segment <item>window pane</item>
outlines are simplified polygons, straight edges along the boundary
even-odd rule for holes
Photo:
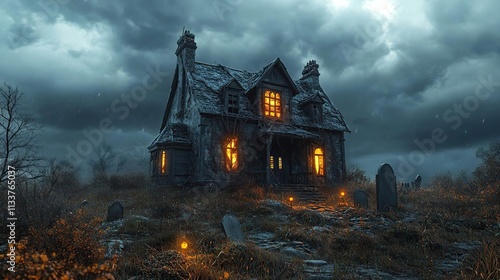
[[[237,142],[237,138],[230,138],[227,143],[226,146],[226,169],[229,171],[233,171],[237,169],[238,165],[238,161]]]
[[[161,173],[164,174],[166,173],[166,151],[162,151],[161,158],[161,164],[160,162],[161,168]]]

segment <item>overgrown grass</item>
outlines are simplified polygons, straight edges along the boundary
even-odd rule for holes
[[[239,245],[228,242],[221,225],[222,217],[228,213],[235,214],[242,223],[244,231],[273,232],[276,240],[289,242],[300,241],[313,249],[313,258],[326,260],[336,265],[336,278],[355,279],[355,268],[361,265],[396,274],[415,275],[428,278],[438,277],[435,268],[437,261],[444,258],[447,250],[453,242],[482,241],[482,247],[469,256],[463,267],[446,276],[451,278],[486,279],[499,279],[499,245],[498,241],[500,217],[499,186],[474,187],[470,186],[452,187],[448,184],[440,184],[415,191],[399,192],[399,207],[387,213],[376,213],[375,185],[368,180],[320,190],[328,197],[326,205],[338,206],[340,190],[346,192],[345,200],[351,207],[353,194],[356,189],[363,189],[369,194],[369,209],[347,209],[336,221],[303,207],[289,207],[285,198],[257,186],[245,186],[216,193],[205,193],[203,189],[178,189],[143,187],[111,188],[104,186],[88,189],[80,188],[58,202],[66,216],[51,218],[58,222],[42,223],[25,238],[26,245],[21,247],[23,260],[35,267],[43,265],[58,277],[62,277],[67,264],[77,264],[78,271],[67,268],[74,277],[114,274],[119,280],[134,276],[156,278],[189,279],[303,279],[300,260],[262,249],[250,243]],[[101,245],[94,243],[102,238],[97,222],[88,217],[104,218],[108,205],[116,199],[125,205],[125,219],[117,234],[131,235],[135,242],[126,246],[120,259],[104,259]],[[361,222],[355,229],[350,218],[367,218],[366,226]],[[89,202],[84,208],[85,215],[74,214],[84,199]],[[266,203],[267,198],[284,203],[277,207]],[[179,249],[182,241],[188,242],[189,250]],[[400,222],[410,216],[414,217],[412,222]],[[27,271],[27,275],[45,275]],[[80,258],[90,256],[88,262]],[[79,270],[89,274],[79,275]],[[72,237],[78,242],[69,242]],[[382,221],[390,221],[388,226]],[[327,230],[318,231],[317,227]]]

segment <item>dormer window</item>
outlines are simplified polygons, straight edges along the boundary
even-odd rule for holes
[[[281,94],[278,92],[273,91],[269,90],[266,90],[264,94],[264,114],[266,117],[280,119],[282,110],[281,109]]]
[[[226,107],[227,113],[232,114],[238,114],[239,112],[239,95],[237,91],[226,90]]]

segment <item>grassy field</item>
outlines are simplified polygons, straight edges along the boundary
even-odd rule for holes
[[[500,192],[498,186],[474,187],[468,185],[450,186],[436,180],[433,186],[415,191],[399,191],[399,207],[383,214],[377,213],[375,207],[375,184],[368,182],[351,184],[320,190],[327,199],[324,210],[318,210],[318,205],[304,204],[296,200],[291,208],[286,197],[255,186],[241,186],[230,189],[208,193],[202,189],[174,190],[143,185],[138,180],[124,189],[105,186],[81,186],[63,194],[51,203],[31,205],[39,208],[31,217],[29,226],[23,227],[17,250],[17,272],[5,274],[6,278],[26,279],[30,276],[40,279],[171,279],[308,279],[303,270],[303,257],[288,254],[279,250],[265,250],[250,240],[243,244],[234,244],[225,237],[221,224],[222,217],[228,213],[236,215],[241,222],[244,233],[272,233],[269,242],[289,242],[309,248],[308,258],[322,260],[334,264],[334,279],[383,279],[389,277],[410,277],[430,279],[499,279],[500,233]],[[125,206],[125,219],[120,223],[103,223],[108,205],[117,199]],[[368,192],[370,205],[368,209],[352,208],[351,196],[358,187]],[[60,207],[60,214],[52,220],[47,219],[35,222],[37,211],[47,216],[54,205]],[[111,248],[101,240],[119,239],[121,244],[112,256],[105,254]],[[346,192],[347,207],[338,207],[340,190]],[[85,199],[89,203],[80,210],[79,205]],[[181,249],[181,242],[189,244],[186,250]]]

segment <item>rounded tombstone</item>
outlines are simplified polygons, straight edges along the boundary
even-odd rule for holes
[[[417,175],[413,183],[414,188],[419,189],[421,186],[422,177],[419,175]]]
[[[120,202],[116,201],[113,202],[113,203],[109,205],[107,215],[107,222],[110,222],[115,221],[121,219],[123,219],[124,209],[124,208]]]
[[[366,192],[363,190],[359,189],[354,192],[354,204],[356,207],[363,208],[368,208],[368,196]]]
[[[389,164],[385,163],[379,167],[376,176],[376,187],[377,209],[379,211],[389,211],[391,207],[397,207],[397,186],[396,177],[394,173],[393,168]]]

